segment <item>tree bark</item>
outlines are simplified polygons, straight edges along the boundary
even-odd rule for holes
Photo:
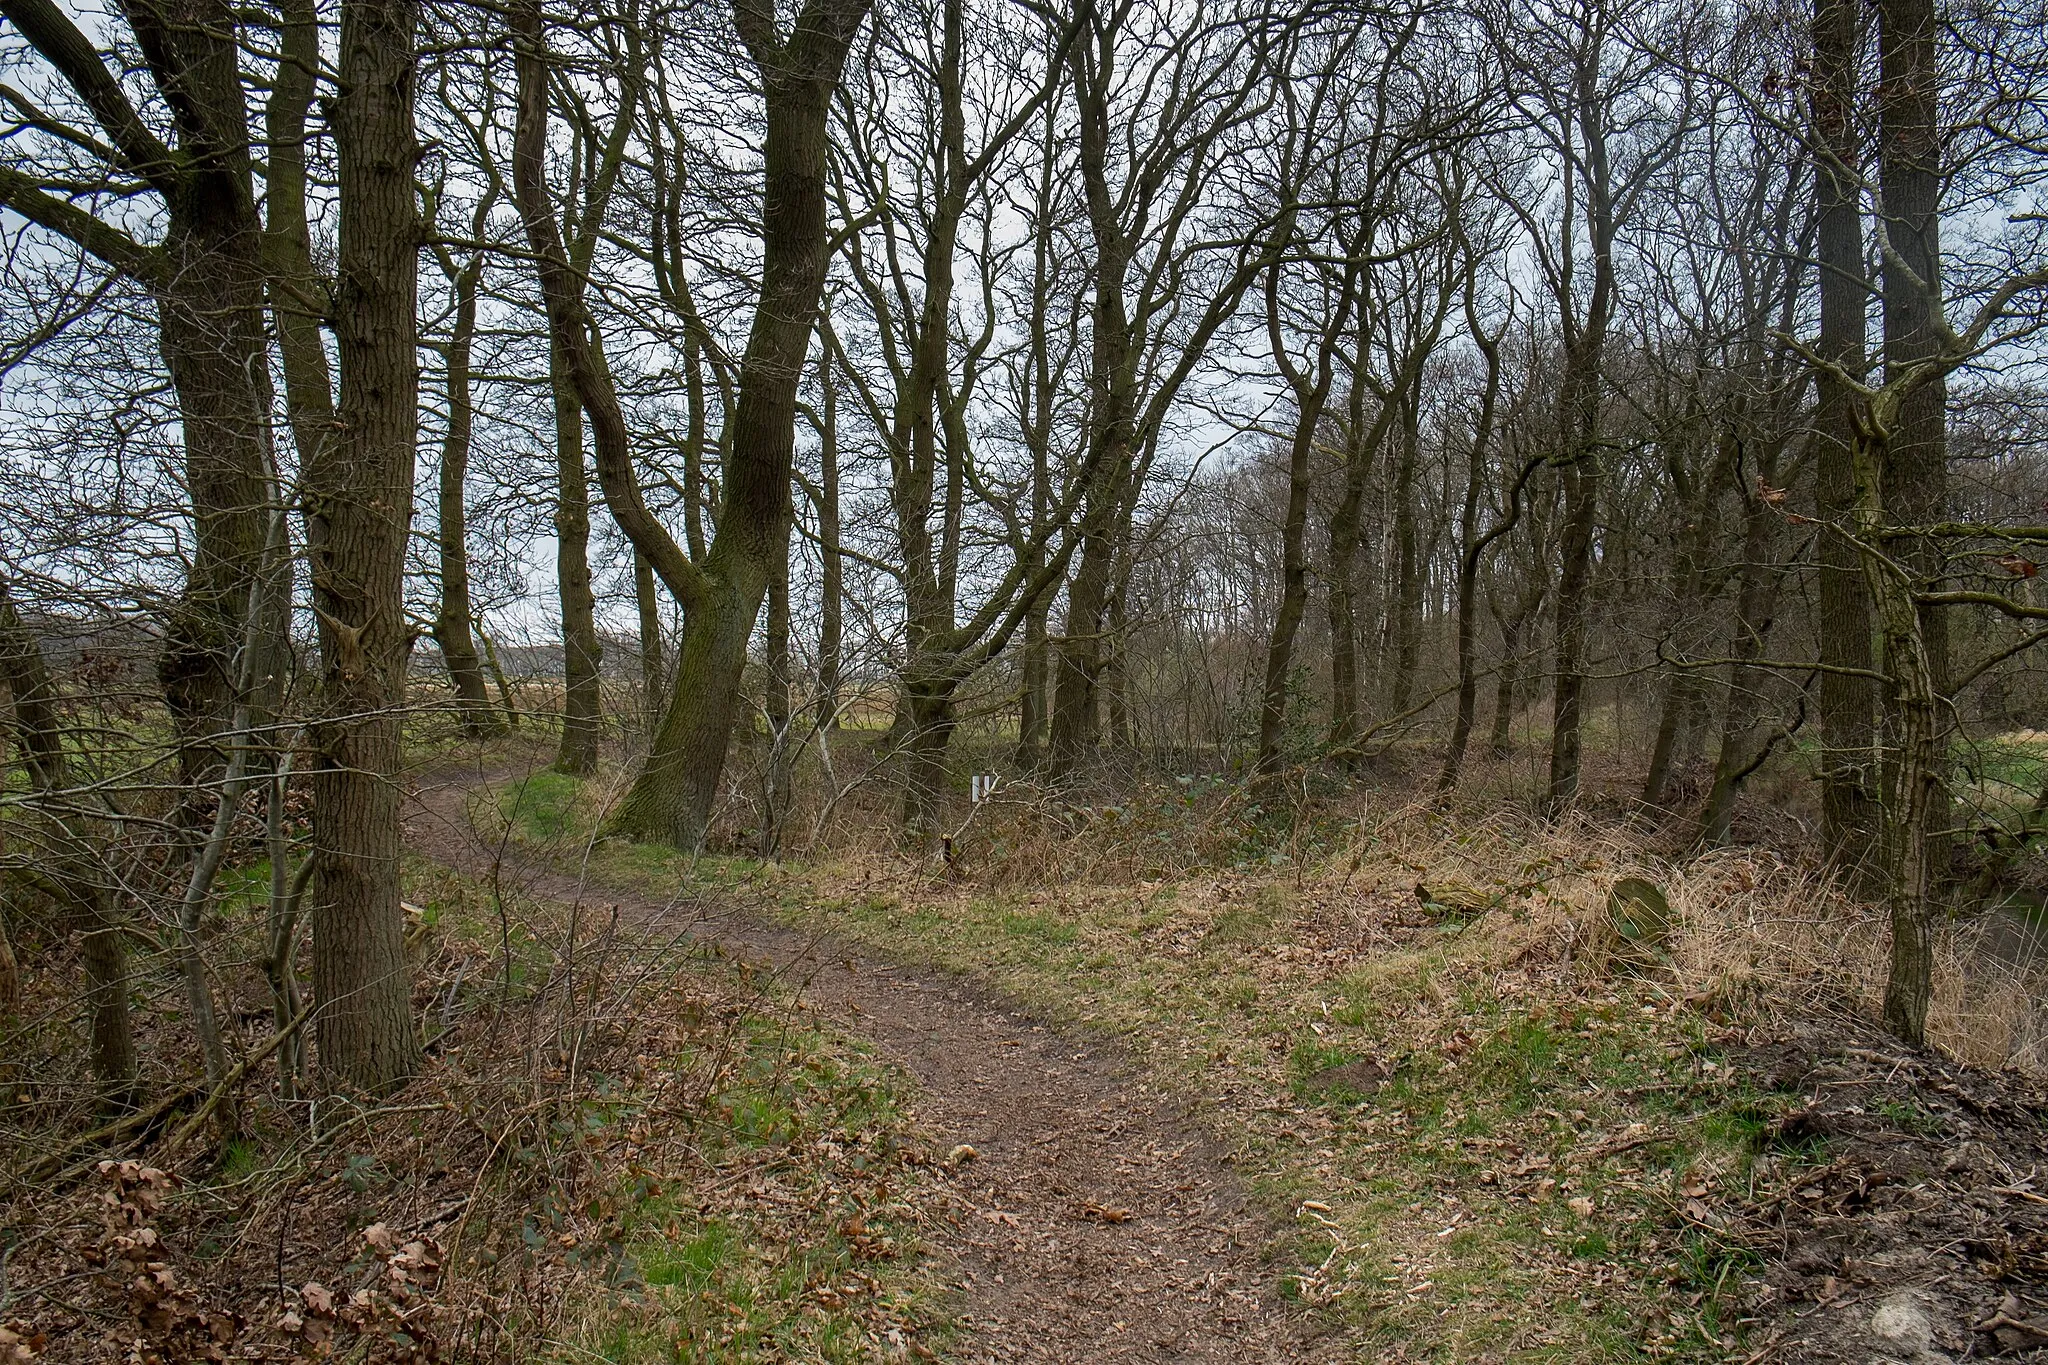
[[[819,630],[817,726],[822,730],[836,734],[841,722],[844,581],[841,541],[837,392],[830,356],[821,349],[819,373],[822,413],[820,437],[820,497],[818,501],[821,576],[820,580],[821,604]]]
[[[792,701],[791,630],[787,555],[772,572],[769,585],[765,627],[766,646],[764,714],[768,730],[769,750],[764,786],[763,855],[772,858],[780,852],[791,796],[792,738]]]
[[[1884,512],[1894,525],[1926,525],[1947,516],[1946,419],[1946,369],[1909,383],[1908,376],[1943,349],[1940,232],[1941,151],[1938,122],[1938,15],[1932,0],[1884,0],[1880,7],[1880,162],[1884,355],[1886,386],[1905,385],[1885,434]],[[1938,698],[1946,692],[1949,654],[1947,616],[1940,606],[1920,607],[1927,683]],[[1915,591],[1933,590],[1942,572],[1942,551],[1931,537],[1890,542],[1916,577]],[[1884,782],[1886,800],[1931,819],[1940,819],[1946,804],[1935,792],[1911,797],[1902,785],[1912,780],[1903,769]],[[1886,757],[1894,765],[1910,764],[1917,719],[1900,714],[1886,717]],[[1938,881],[1947,841],[1935,838],[1924,856],[1931,885]],[[1938,712],[1931,721],[1937,733],[1925,742],[1938,752],[1942,727]],[[1906,839],[1925,840],[1891,820],[1886,823]],[[1895,696],[1901,684],[1888,654],[1884,670],[1892,675]]]
[[[826,201],[827,111],[850,43],[866,17],[871,0],[807,0],[787,38],[777,31],[774,8],[763,0],[738,0],[733,20],[762,77],[765,102],[762,286],[742,367],[716,529],[701,566],[692,564],[641,505],[621,424],[598,432],[600,476],[608,502],[630,539],[648,553],[686,611],[676,683],[648,760],[621,802],[612,826],[621,833],[692,849],[701,845],[719,789],[749,641],[776,557],[786,552],[798,384],[816,321],[827,262]],[[543,280],[559,334],[569,285],[541,248]],[[589,406],[589,367],[575,367]],[[539,147],[529,151],[529,180],[537,173]]]
[[[1773,621],[1779,574],[1774,556],[1780,517],[1755,490],[1743,489],[1744,535],[1726,708],[1712,786],[1701,816],[1699,838],[1705,844],[1726,842],[1741,784],[1757,768],[1760,744],[1768,746],[1769,739],[1758,739],[1763,689],[1770,675],[1758,667]],[[1767,486],[1775,475],[1775,460],[1763,460],[1757,478]]]
[[[490,704],[485,679],[474,639],[468,549],[466,541],[466,485],[474,418],[470,371],[483,257],[479,252],[455,278],[456,314],[446,351],[447,419],[437,483],[438,503],[437,551],[441,594],[432,632],[450,679],[463,734],[474,739],[499,732],[501,723]]]
[[[665,703],[666,683],[665,653],[657,577],[647,557],[636,549],[632,555],[643,699],[642,711],[646,728],[651,732],[654,717],[660,713]]]
[[[1922,368],[1944,351],[1940,267],[1939,19],[1932,0],[1884,0],[1880,7],[1880,168],[1885,388],[1893,400],[1865,418],[1865,437],[1857,445],[1858,530],[1872,547],[1887,524],[1924,525],[1944,517],[1946,509],[1946,367]],[[1892,692],[1885,720],[1888,768],[1884,799],[1892,947],[1884,1010],[1885,1026],[1908,1042],[1922,1043],[1931,993],[1931,902],[1947,846],[1931,827],[1947,823],[1941,762],[1943,701],[1948,671],[1947,623],[1941,607],[1918,603],[1917,594],[1933,590],[1942,572],[1941,551],[1931,537],[1887,542],[1900,567],[1892,569],[1866,550],[1862,561],[1884,640],[1883,661]]]
[[[1593,569],[1593,552],[1603,472],[1601,446],[1605,348],[1615,294],[1614,242],[1617,231],[1610,186],[1605,113],[1598,95],[1600,45],[1596,40],[1591,53],[1579,53],[1571,113],[1581,145],[1567,174],[1577,177],[1583,193],[1586,230],[1590,245],[1592,275],[1583,317],[1578,316],[1567,286],[1559,291],[1566,344],[1558,413],[1568,447],[1561,453],[1564,513],[1560,547],[1562,560],[1557,586],[1553,727],[1547,806],[1553,815],[1564,813],[1577,799],[1581,775],[1585,636]]]
[[[1682,520],[1669,580],[1671,599],[1664,638],[1676,641],[1683,657],[1698,638],[1704,612],[1705,565],[1720,532],[1717,495],[1726,471],[1719,463],[1704,476],[1685,467],[1688,450],[1673,452],[1668,461],[1669,483],[1677,499]],[[1669,670],[1658,727],[1640,797],[1644,806],[1661,807],[1668,797],[1672,772],[1691,762],[1697,728],[1704,722],[1709,699],[1704,676],[1682,658]]]
[[[321,714],[312,725],[315,876],[309,894],[319,1063],[326,1087],[384,1094],[404,1084],[418,1065],[400,899],[400,730],[410,638],[404,611],[403,572],[410,521],[417,422],[417,250],[415,101],[417,8],[413,0],[345,0],[339,44],[340,93],[334,118],[340,193],[336,326],[341,389],[334,440],[322,442],[303,468],[310,575],[321,646]]]
[[[595,602],[588,554],[590,497],[583,438],[583,409],[567,370],[560,344],[551,345],[551,381],[555,418],[557,469],[557,493],[554,520],[559,605],[562,619],[564,686],[562,728],[554,769],[580,777],[594,771],[602,728],[601,665],[602,648],[595,626]]]
[[[1820,524],[1817,584],[1819,658],[1826,667],[1817,682],[1823,839],[1831,858],[1866,881],[1878,871],[1880,767],[1875,756],[1877,692],[1872,680],[1849,671],[1872,668],[1871,602],[1858,551],[1845,531],[1855,515],[1854,451],[1857,395],[1825,368],[1817,374],[1814,415],[1816,516]],[[1820,327],[1815,353],[1857,380],[1866,373],[1868,284],[1859,196],[1862,154],[1855,116],[1859,66],[1858,8],[1851,0],[1815,0],[1813,24],[1814,71],[1810,95],[1814,146]]]
[[[1420,454],[1418,373],[1415,384],[1399,394],[1401,441],[1393,482],[1395,571],[1393,627],[1393,670],[1387,696],[1388,715],[1399,715],[1407,711],[1419,668],[1422,621],[1423,569],[1419,546],[1417,495],[1416,484]]]

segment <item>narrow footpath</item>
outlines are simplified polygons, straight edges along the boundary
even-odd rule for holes
[[[792,982],[807,1002],[913,1077],[915,1111],[941,1153],[963,1143],[976,1151],[952,1176],[951,1215],[932,1237],[961,1295],[962,1359],[975,1362],[1284,1362],[1341,1360],[1337,1342],[1319,1337],[1275,1294],[1277,1277],[1259,1255],[1266,1228],[1220,1148],[1125,1060],[1095,1041],[1076,1038],[1015,1011],[968,979],[889,962],[844,941],[804,934],[731,907],[663,903],[577,876],[479,837],[469,813],[471,800],[510,773],[444,771],[424,777],[408,808],[409,846],[474,877],[492,874],[538,899],[618,906],[623,921],[689,935]]]

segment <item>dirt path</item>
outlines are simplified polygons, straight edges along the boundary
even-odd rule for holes
[[[1265,1228],[1216,1145],[1131,1067],[1095,1043],[1070,1037],[1007,1008],[967,980],[891,963],[843,942],[803,934],[733,910],[664,905],[508,855],[500,873],[539,898],[600,901],[645,924],[665,923],[801,982],[805,999],[871,1042],[916,1079],[918,1114],[943,1150],[964,1142],[979,1153],[953,1178],[950,1225],[935,1238],[956,1266],[968,1338],[963,1358],[979,1362],[1276,1362],[1338,1359],[1335,1342],[1317,1339],[1275,1298],[1273,1277],[1258,1256]],[[475,772],[425,780],[408,808],[410,846],[469,873],[487,872],[498,850],[477,837],[465,801],[480,779]]]

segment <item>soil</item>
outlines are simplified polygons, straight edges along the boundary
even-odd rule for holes
[[[478,837],[467,800],[485,778],[473,772],[423,779],[408,807],[409,846],[470,874],[497,872],[539,898],[617,904],[622,920],[681,931],[794,982],[805,1001],[873,1045],[914,1079],[916,1108],[942,1159],[944,1218],[934,1241],[952,1266],[961,1298],[961,1359],[978,1362],[1089,1362],[1310,1361],[1341,1358],[1343,1348],[1279,1299],[1276,1272],[1261,1256],[1273,1225],[1249,1200],[1223,1149],[1173,1098],[1158,1090],[1102,1040],[1073,1036],[1031,1018],[965,979],[888,961],[847,943],[778,926],[731,904],[665,903],[600,885]]]
[[[1761,1040],[1732,1058],[1764,1087],[1799,1098],[1767,1133],[1755,1200],[1727,1228],[1768,1260],[1752,1286],[1754,1310],[1766,1325],[1752,1332],[1753,1359],[1833,1365],[1990,1359],[2048,1364],[2048,1090],[2020,1075],[1965,1068],[1853,1026],[1834,1024]]]

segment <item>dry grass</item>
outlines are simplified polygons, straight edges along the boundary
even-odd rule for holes
[[[1289,1288],[1388,1360],[1587,1362],[1740,1358],[1757,1251],[1692,1210],[1739,1209],[1800,1175],[1800,1155],[1766,1155],[1770,1126],[1799,1101],[1739,1072],[1736,1056],[1781,1025],[1873,1017],[1884,980],[1885,923],[1811,863],[1755,846],[1678,854],[1671,833],[1600,809],[1556,825],[1487,790],[1503,774],[1483,770],[1456,804],[1391,798],[1403,777],[1397,754],[1382,763],[1379,788],[1348,794],[1306,784],[1260,796],[1231,781],[1157,782],[1093,803],[1013,785],[949,826],[952,856],[900,847],[878,808],[800,863],[772,865],[599,844],[592,868],[668,893],[691,882],[788,920],[988,980],[1071,1027],[1114,1035],[1203,1109],[1285,1227],[1270,1248]],[[1932,1031],[1943,1049],[1976,1064],[2039,1067],[2038,975],[1980,950],[1981,924],[1947,930]],[[1644,876],[1668,893],[1675,927],[1664,960],[1635,969],[1617,959],[1606,923],[1608,889],[1623,876]],[[557,794],[555,833],[577,849],[611,785]],[[1370,1097],[1325,1092],[1314,1079],[1331,1066],[1361,1059],[1387,1076]],[[1417,900],[1418,882],[1469,908],[1455,915]]]
[[[920,1340],[944,1341],[937,1287],[917,1254],[923,1222],[921,1151],[894,1077],[767,982],[698,955],[687,943],[633,933],[607,916],[512,898],[428,864],[410,866],[407,895],[425,910],[415,927],[416,1012],[427,1022],[433,1052],[421,1077],[389,1105],[325,1102],[315,1117],[256,1085],[232,1142],[138,1147],[129,1166],[3,1193],[9,1244],[4,1328],[51,1361],[355,1358],[360,1360],[857,1361],[900,1357]],[[3,1133],[9,1170],[59,1137],[45,1115],[15,1109]]]

